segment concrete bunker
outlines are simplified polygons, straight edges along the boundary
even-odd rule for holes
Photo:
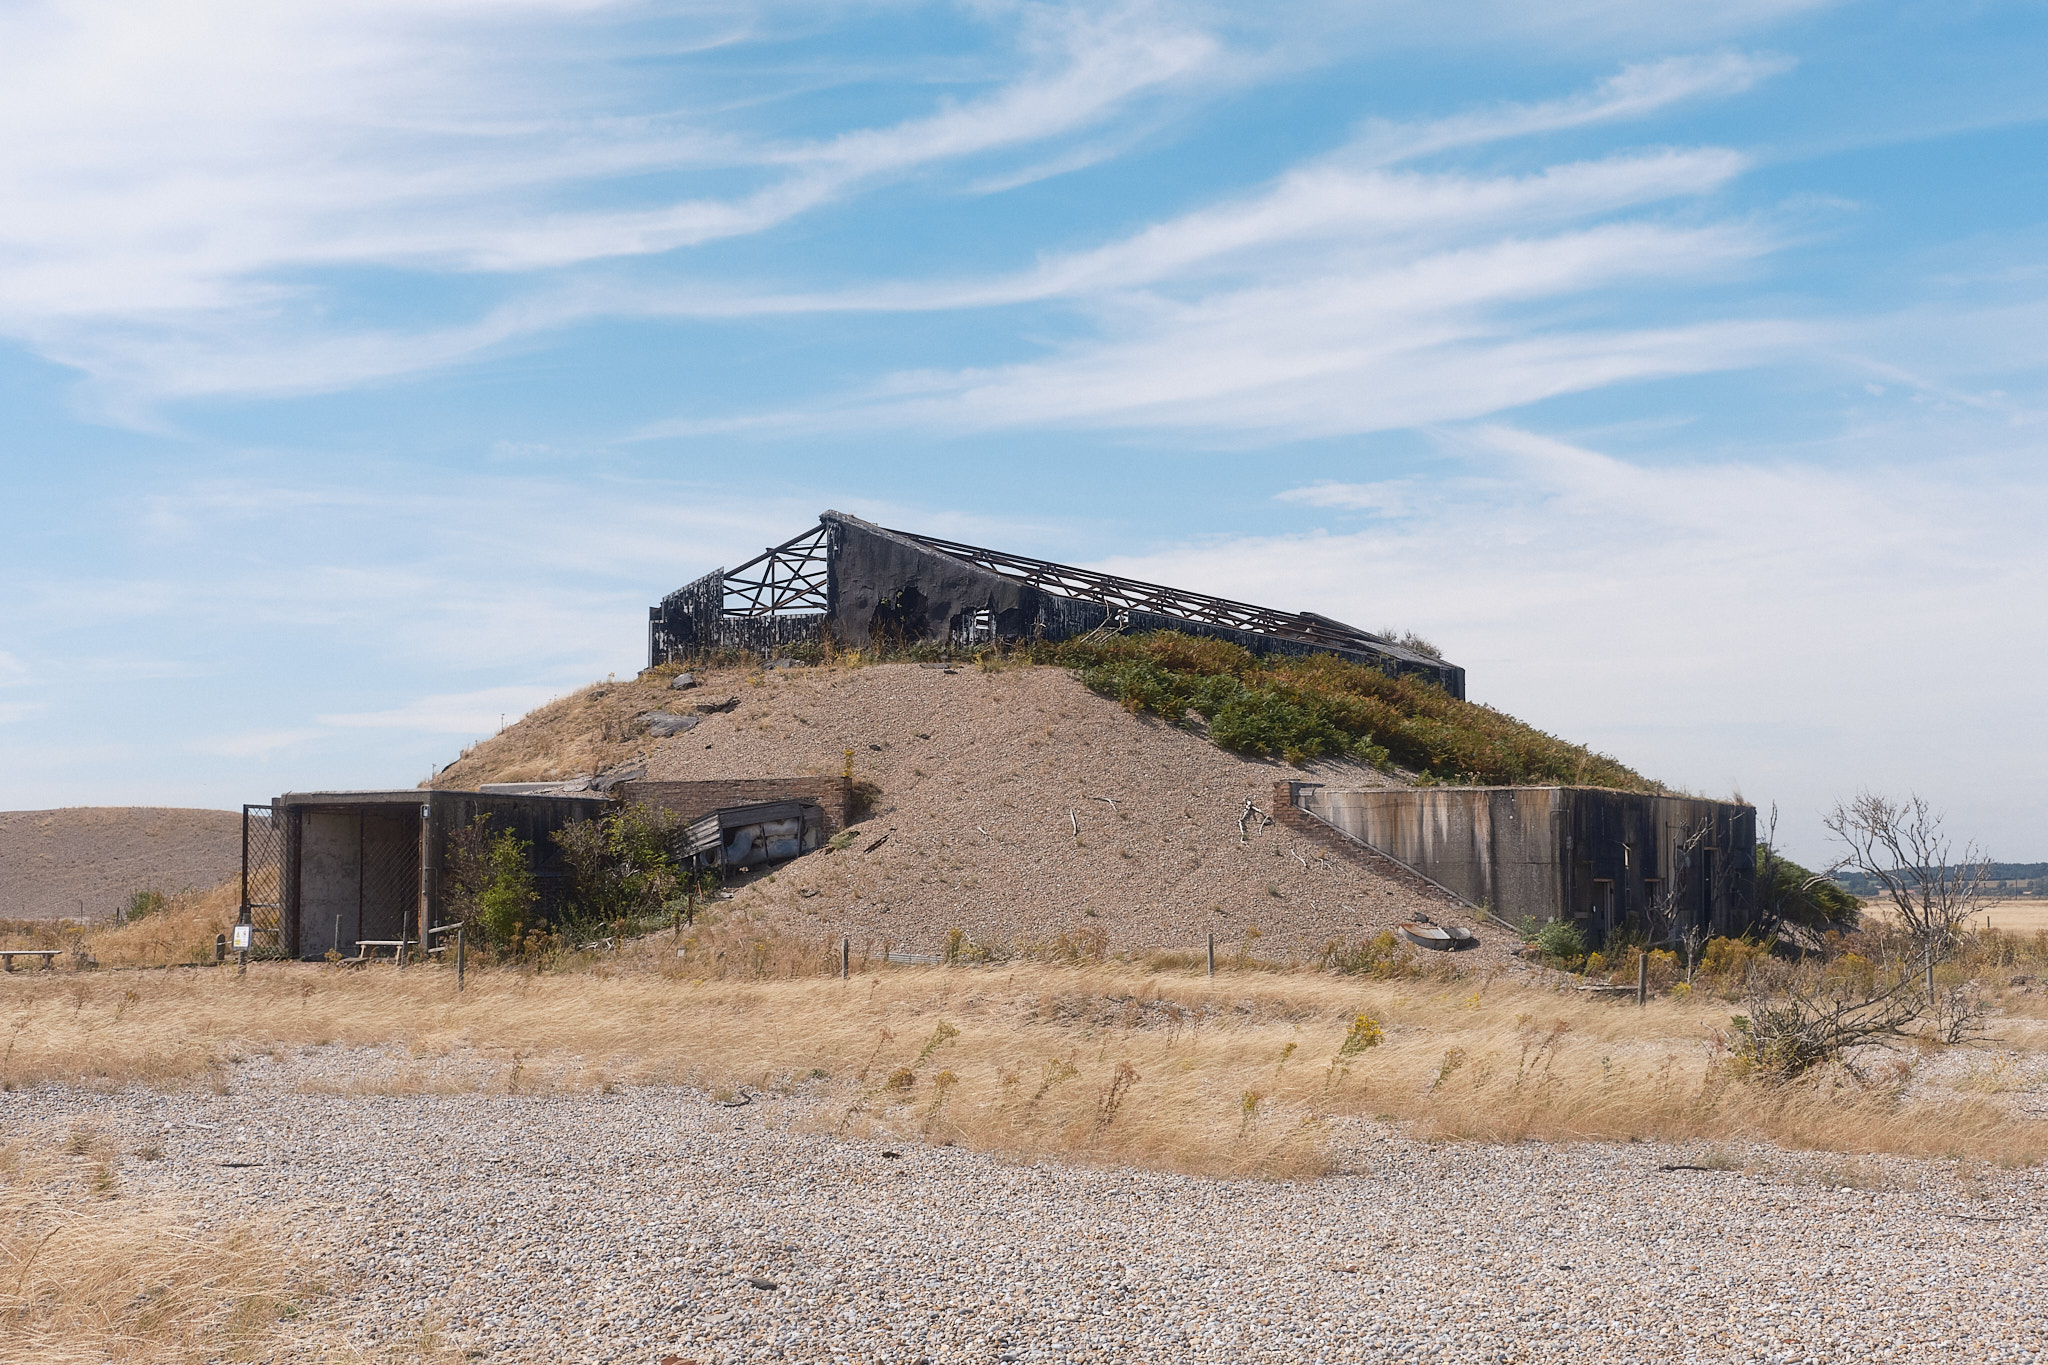
[[[1756,811],[1748,805],[1689,797],[1574,787],[1446,787],[1340,790],[1304,780],[1287,783],[1291,804],[1314,819],[1409,867],[1465,901],[1513,924],[1525,917],[1574,923],[1596,945],[1619,933],[1645,933],[1655,939],[1740,934],[1753,925]]]
[[[275,798],[266,815],[278,838],[275,918],[251,916],[267,941],[260,947],[281,957],[320,958],[331,952],[356,957],[366,945],[431,944],[432,930],[448,923],[443,884],[448,834],[485,816],[494,830],[509,830],[528,843],[541,915],[557,919],[567,899],[568,870],[551,835],[564,826],[601,815],[611,803],[603,796],[542,796],[403,789],[387,791],[288,793]],[[255,880],[245,867],[245,907]]]

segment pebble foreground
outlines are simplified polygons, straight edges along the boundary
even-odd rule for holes
[[[332,1047],[239,1063],[224,1094],[41,1088],[0,1095],[0,1129],[55,1142],[77,1122],[162,1151],[160,1161],[123,1157],[119,1176],[130,1195],[202,1210],[206,1221],[276,1218],[338,1293],[314,1311],[373,1353],[437,1327],[454,1352],[489,1361],[889,1361],[2031,1361],[2048,1348],[2048,1300],[2036,1273],[2048,1240],[2040,1172],[1984,1172],[1960,1184],[1953,1163],[1864,1159],[1847,1178],[1841,1157],[1746,1149],[1742,1169],[1664,1170],[1704,1162],[1700,1146],[1423,1144],[1369,1124],[1345,1135],[1348,1175],[1296,1183],[1212,1180],[1157,1173],[1017,1164],[961,1150],[832,1138],[827,1096],[762,1096],[736,1108],[678,1089],[547,1095],[318,1093],[394,1064],[398,1053]]]

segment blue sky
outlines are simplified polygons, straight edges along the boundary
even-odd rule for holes
[[[0,607],[0,805],[238,803],[285,789],[410,783],[528,705],[643,660],[645,606],[682,581],[800,531],[822,508],[1431,637],[1468,669],[1471,695],[1689,789],[1777,804],[1794,853],[1825,858],[1819,813],[1859,788],[1922,792],[2000,858],[2048,858],[2041,810],[2048,309],[2048,8],[2038,4],[1011,4],[243,3],[17,3],[0,14],[0,457],[7,471]]]

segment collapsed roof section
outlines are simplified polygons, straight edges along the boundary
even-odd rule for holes
[[[1334,653],[1394,674],[1422,675],[1462,699],[1464,669],[1316,613],[1283,611],[875,525],[828,510],[819,525],[732,570],[717,570],[675,591],[650,611],[650,665],[720,647],[768,651],[825,637],[846,648],[939,642],[966,648],[996,642],[1170,630],[1227,640],[1259,653]]]

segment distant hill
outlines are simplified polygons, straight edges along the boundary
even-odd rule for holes
[[[241,816],[235,811],[148,807],[74,807],[49,810],[0,812],[0,918],[108,920],[138,891],[154,889],[169,895],[188,888],[206,890],[240,873]]]
[[[1994,863],[1988,865],[1987,894],[1996,897],[2048,897],[2048,863]],[[1852,895],[1867,899],[1882,894],[1874,879],[1862,873],[1843,871],[1833,877],[1834,882]]]

